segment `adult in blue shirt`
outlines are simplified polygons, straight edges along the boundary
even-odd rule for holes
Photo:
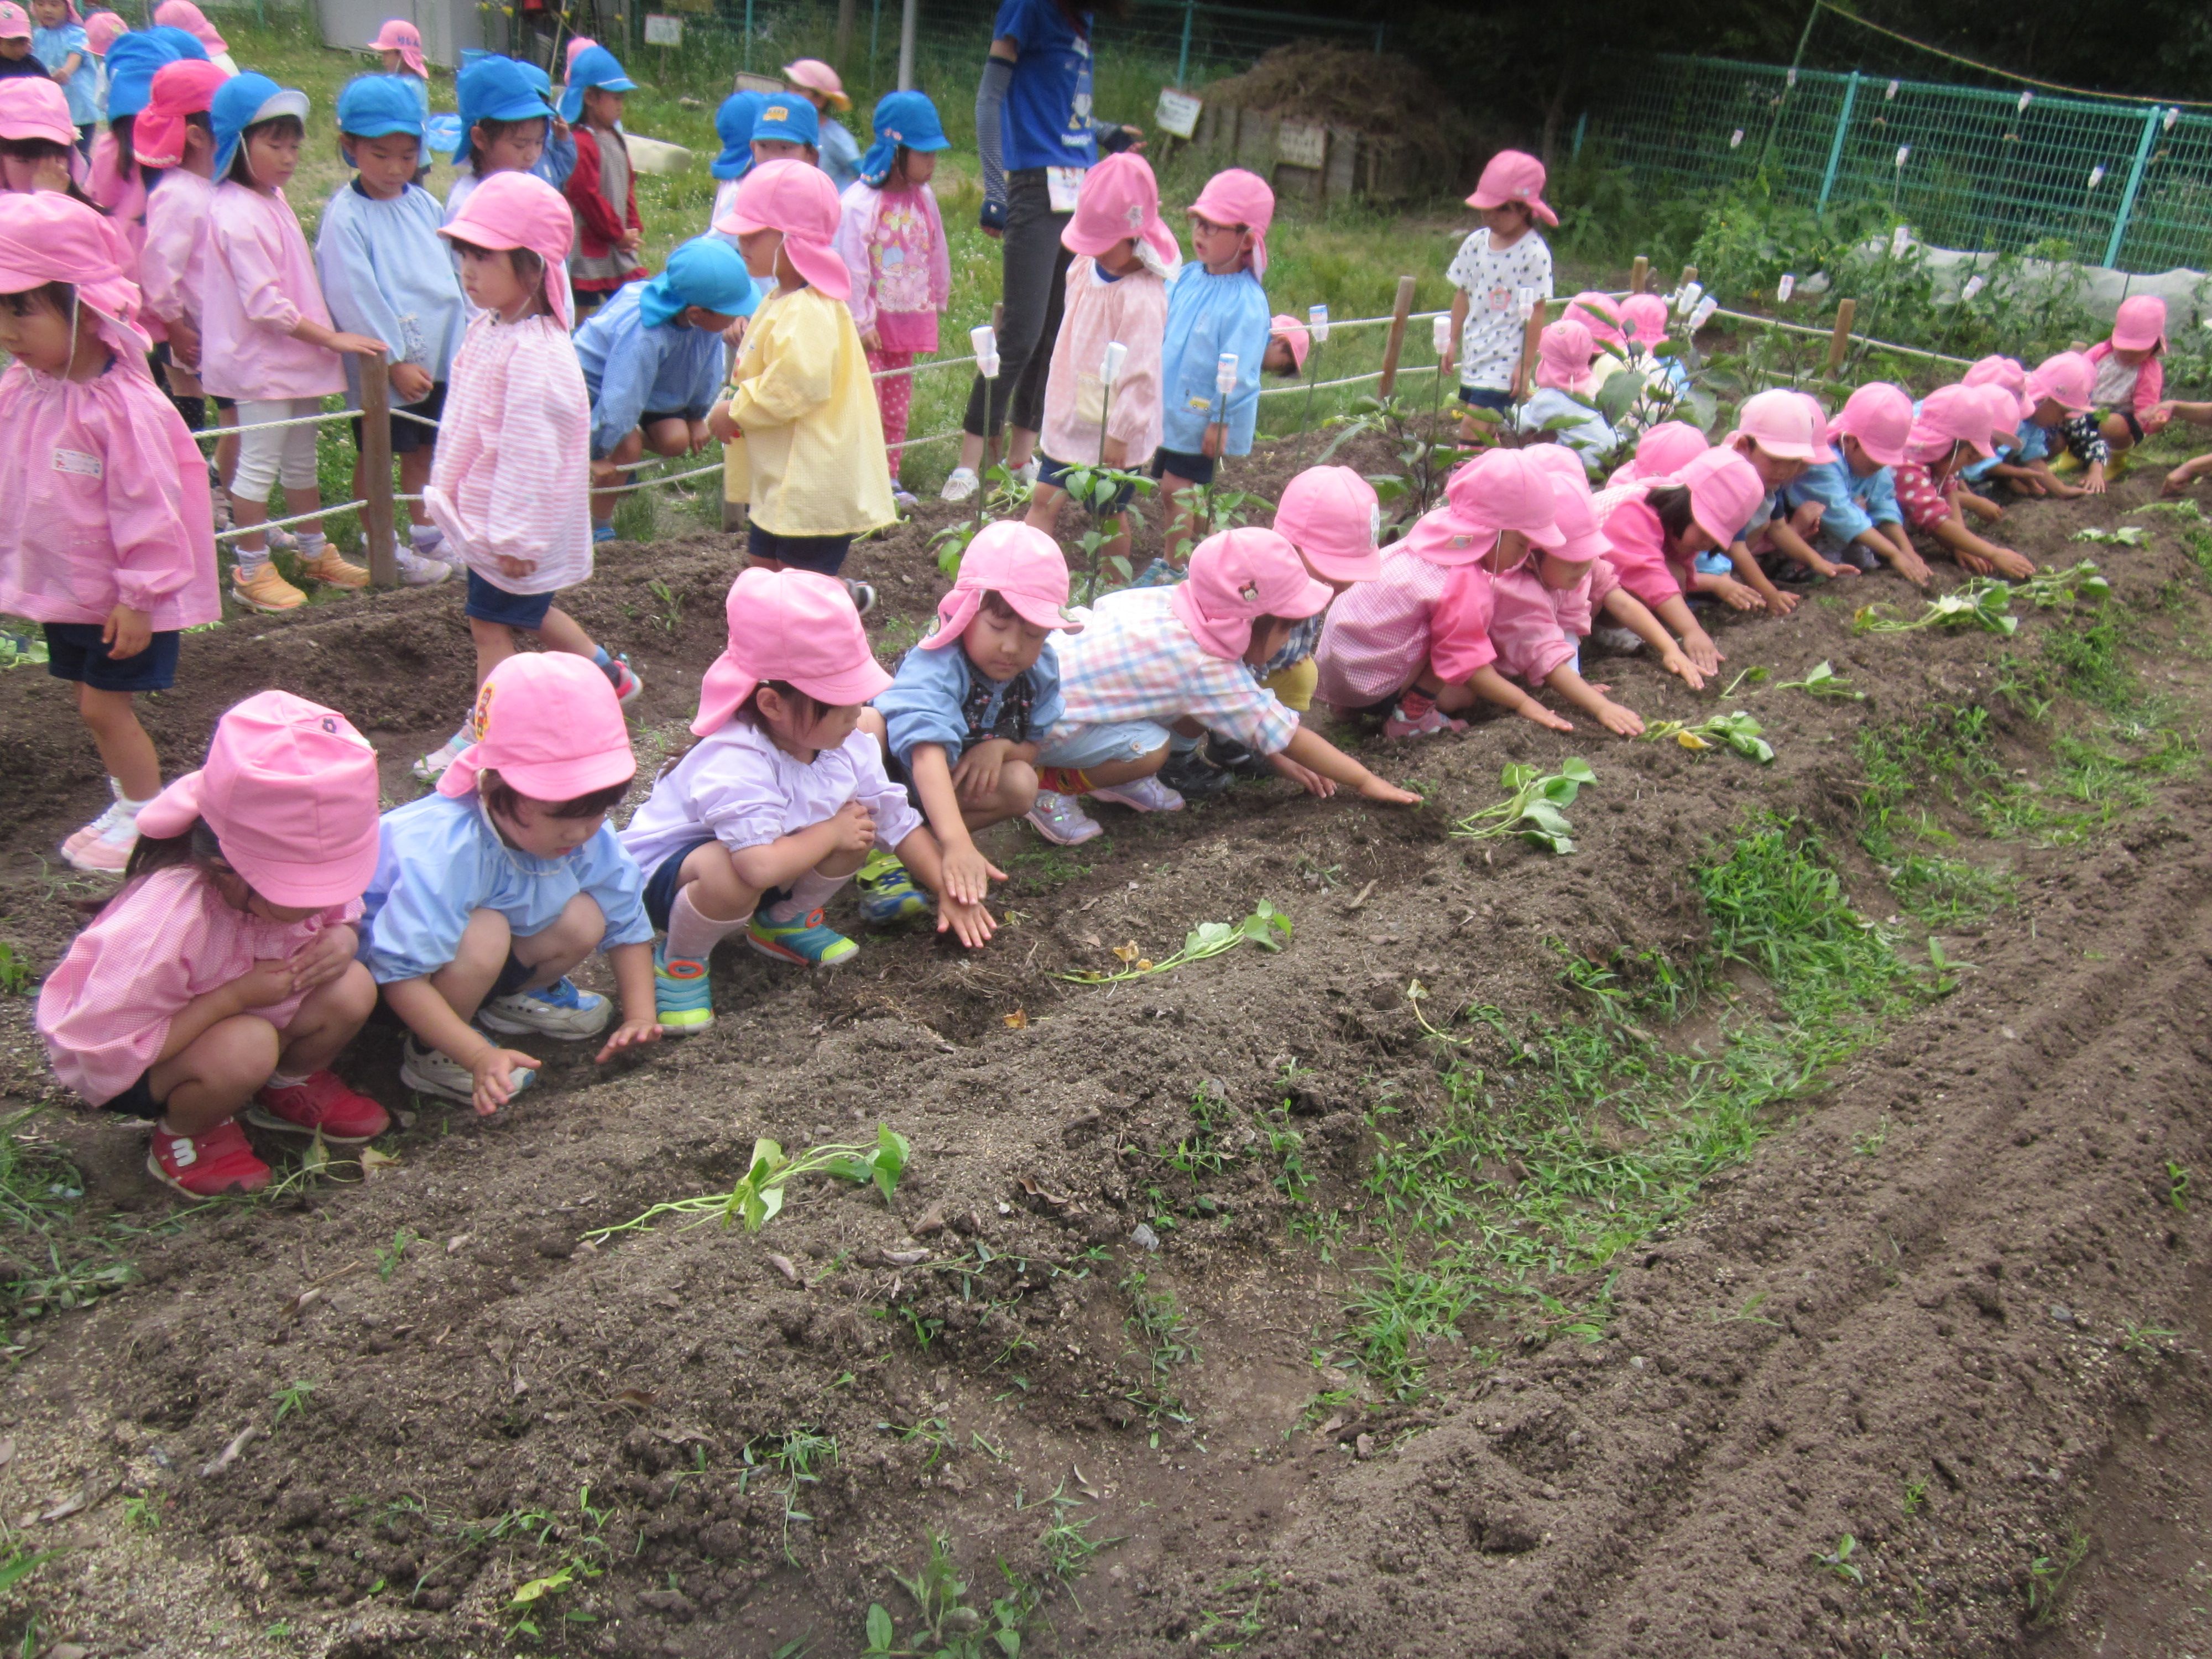
[[[986,234],[1002,240],[1002,314],[998,337],[1001,371],[994,383],[978,376],[971,388],[960,459],[941,492],[947,501],[966,500],[976,490],[987,440],[999,435],[1011,410],[1013,429],[1006,459],[1015,470],[1032,469],[1051,352],[1060,324],[1070,252],[1061,242],[1084,173],[1097,162],[1099,151],[1128,149],[1142,142],[1138,128],[1097,125],[1092,115],[1091,33],[1094,13],[1067,0],[1001,0],[975,110],[985,191],[980,222]],[[1112,18],[1126,9],[1126,0],[1113,0],[1101,9]]]

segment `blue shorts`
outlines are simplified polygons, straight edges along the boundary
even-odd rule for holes
[[[1167,726],[1146,720],[1056,726],[1037,757],[1038,766],[1081,769],[1093,766],[1139,759],[1168,744],[1172,735]]]
[[[176,630],[153,633],[149,645],[134,657],[113,659],[102,641],[103,623],[42,623],[49,655],[48,672],[55,678],[78,682],[101,691],[130,693],[166,690],[174,684],[181,635]]]
[[[1057,460],[1040,450],[1036,453],[1039,466],[1037,483],[1066,491],[1068,486],[1063,482],[1067,473],[1091,465],[1085,463],[1069,464]],[[1133,483],[1125,483],[1115,490],[1109,501],[1103,507],[1088,507],[1095,518],[1107,518],[1119,515],[1127,508],[1135,487]]]
[[[668,927],[671,908],[680,886],[680,870],[689,855],[701,848],[715,845],[718,838],[709,836],[686,843],[667,855],[650,873],[641,899],[649,921],[655,928],[664,931]]]
[[[1462,385],[1458,393],[1461,401],[1470,407],[1492,410],[1502,413],[1510,410],[1512,401],[1510,391],[1502,389],[1471,387]]]
[[[516,594],[499,587],[472,568],[468,570],[465,614],[471,618],[533,632],[541,629],[554,599],[553,593]]]
[[[755,526],[749,529],[747,551],[752,559],[838,577],[854,536],[784,536]]]
[[[1164,478],[1170,473],[1191,484],[1210,486],[1214,479],[1218,461],[1202,453],[1176,451],[1163,447],[1156,452],[1151,469],[1151,476],[1157,479]]]

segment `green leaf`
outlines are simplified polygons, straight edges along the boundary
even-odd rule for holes
[[[1379,501],[1389,501],[1398,499],[1407,494],[1410,486],[1402,475],[1382,473],[1364,475],[1368,483],[1376,489]]]
[[[1578,784],[1590,784],[1595,781],[1595,773],[1585,761],[1578,757],[1570,757],[1560,763],[1560,775],[1571,779]]]
[[[0,1596],[3,1596],[17,1584],[44,1564],[58,1557],[63,1553],[58,1550],[47,1550],[14,1557],[0,1565]]]
[[[1613,374],[1597,391],[1596,404],[1609,425],[1618,426],[1644,389],[1643,375],[1633,371]]]
[[[1518,763],[1509,763],[1502,769],[1500,781],[1502,787],[1510,792],[1517,793],[1524,788],[1536,778],[1536,769],[1532,765]]]
[[[885,1608],[879,1604],[871,1604],[866,1615],[866,1628],[870,1654],[887,1654],[895,1638],[895,1631],[892,1620]]]

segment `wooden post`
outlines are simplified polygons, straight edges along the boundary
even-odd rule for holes
[[[392,587],[399,581],[395,532],[388,361],[383,355],[360,357],[362,445],[361,461],[364,501],[361,516],[372,584],[379,587]]]
[[[1648,257],[1639,255],[1634,259],[1632,270],[1629,289],[1632,294],[1640,294],[1644,291],[1649,276],[1650,263]]]
[[[842,71],[849,69],[853,38],[856,24],[857,0],[838,0],[836,26],[834,51],[838,67]]]
[[[1856,301],[1851,298],[1844,298],[1839,301],[1829,348],[1826,373],[1832,380],[1840,373],[1848,352]]]
[[[1407,322],[1413,305],[1416,284],[1414,276],[1408,275],[1399,278],[1392,319],[1389,331],[1378,392],[1379,398],[1387,398],[1393,393]]]
[[[1698,277],[1698,268],[1693,264],[1686,264],[1683,269],[1678,289],[1686,288],[1690,284],[1696,282]]]

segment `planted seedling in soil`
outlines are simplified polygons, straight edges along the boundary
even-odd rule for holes
[[[1559,773],[1541,776],[1534,765],[1516,763],[1507,764],[1501,772],[1501,787],[1508,792],[1506,800],[1460,820],[1450,831],[1455,837],[1482,841],[1500,839],[1517,835],[1533,845],[1562,855],[1574,851],[1571,827],[1562,809],[1573,803],[1582,787],[1595,782],[1594,771],[1578,757],[1561,762]]]
[[[1252,913],[1237,923],[1205,922],[1188,933],[1182,949],[1159,961],[1141,957],[1134,942],[1114,949],[1113,955],[1130,966],[1113,973],[1086,970],[1055,975],[1060,980],[1090,985],[1125,982],[1224,954],[1248,942],[1270,951],[1279,951],[1291,936],[1292,925],[1287,915],[1263,898]]]
[[[2009,612],[2011,590],[2008,584],[1993,578],[1973,578],[1955,589],[1930,601],[1920,617],[1909,622],[1886,614],[1887,607],[1877,604],[1863,606],[1853,617],[1853,629],[1858,633],[1897,633],[1939,627],[1948,629],[1978,628],[2008,638],[2016,632],[2019,622]]]
[[[2100,604],[2110,597],[2110,586],[2093,561],[2084,560],[2064,571],[2040,572],[2016,585],[2016,590],[2042,610],[2081,599]],[[2143,534],[2140,528],[2131,527],[2113,533],[2119,536]]]
[[[993,1601],[987,1613],[967,1605],[969,1587],[952,1561],[947,1535],[933,1531],[927,1560],[913,1577],[897,1576],[897,1582],[915,1603],[919,1616],[905,1646],[899,1646],[892,1615],[880,1604],[870,1604],[866,1622],[867,1659],[1018,1659],[1023,1630],[1042,1599],[1035,1587],[999,1564],[1008,1593]]]
[[[2080,542],[2136,548],[2144,545],[2148,538],[2148,532],[2142,526],[2131,526],[2109,528],[2090,527],[2075,532],[2070,539]]]
[[[1865,1583],[1864,1572],[1852,1559],[1857,1549],[1857,1541],[1852,1534],[1845,1534],[1839,1538],[1833,1550],[1829,1553],[1813,1552],[1814,1560],[1835,1577],[1854,1585],[1862,1586]]]
[[[1091,604],[1110,588],[1128,584],[1133,571],[1125,554],[1106,554],[1103,549],[1126,537],[1127,529],[1110,526],[1126,523],[1127,508],[1115,510],[1115,499],[1127,489],[1133,500],[1157,489],[1157,481],[1144,474],[1099,465],[1072,468],[1060,477],[1060,487],[1085,511],[1085,526],[1078,539],[1086,573],[1079,580],[1075,596],[1078,603]]]
[[[1746,712],[1740,711],[1714,717],[1692,726],[1679,721],[1656,721],[1646,726],[1641,738],[1648,742],[1672,739],[1681,747],[1694,751],[1705,751],[1723,744],[1762,764],[1771,763],[1775,755],[1771,746],[1762,738],[1762,726]]]
[[[1829,661],[1823,660],[1808,672],[1805,678],[1799,681],[1778,683],[1774,690],[1801,690],[1814,696],[1844,700],[1864,701],[1864,694],[1851,688],[1846,677],[1836,673]]]
[[[641,1228],[666,1214],[691,1217],[686,1225],[697,1225],[719,1215],[726,1227],[742,1218],[747,1232],[758,1232],[782,1207],[787,1183],[800,1176],[824,1175],[860,1184],[873,1183],[888,1202],[912,1154],[908,1139],[885,1126],[879,1126],[876,1146],[829,1145],[810,1148],[795,1158],[787,1157],[779,1144],[764,1137],[756,1140],[745,1175],[729,1191],[655,1205],[631,1221],[587,1233],[586,1239],[596,1243],[615,1234]]]

